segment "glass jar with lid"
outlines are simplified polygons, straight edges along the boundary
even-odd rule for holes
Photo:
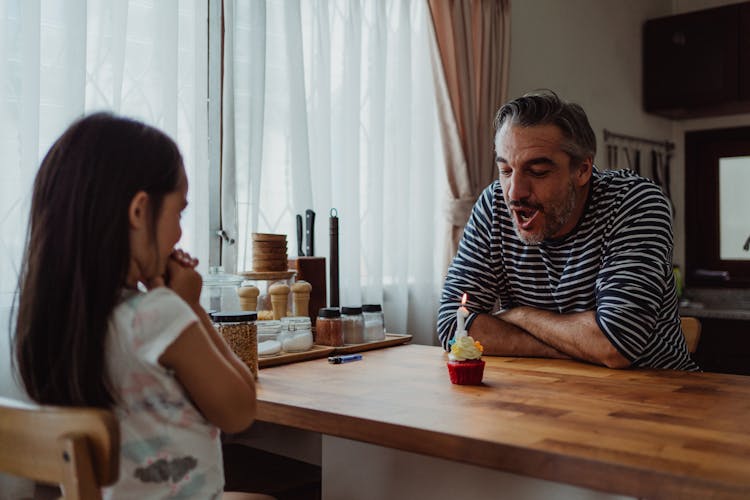
[[[364,342],[372,342],[385,340],[384,314],[383,314],[381,304],[364,304],[362,307],[364,322]]]
[[[341,311],[337,308],[320,308],[318,314],[316,321],[316,326],[315,343],[322,345],[339,347],[344,345],[344,339],[341,320]]]
[[[280,321],[276,320],[261,320],[256,322],[258,341],[258,357],[264,357],[275,356],[280,354],[282,350],[282,345],[281,330],[282,326]]]
[[[253,374],[254,378],[258,379],[258,366],[257,331],[255,323],[257,318],[257,313],[248,311],[235,311],[231,312],[214,312],[211,316],[214,326],[227,343],[232,350],[250,369]]]
[[[241,310],[238,293],[238,289],[245,279],[241,276],[225,273],[222,266],[210,267],[208,274],[203,277],[203,286],[200,297],[200,303],[203,308],[208,311],[223,312],[232,312]]]
[[[302,352],[311,349],[313,344],[313,340],[310,317],[306,316],[289,316],[281,319],[282,341],[282,349],[286,352]]]
[[[341,316],[342,328],[344,336],[344,344],[357,344],[365,342],[364,337],[364,319],[362,313],[362,307],[345,307],[347,306],[341,308]]]
[[[256,322],[258,337],[259,342],[267,340],[278,340],[282,329],[281,321],[277,320],[260,320]]]

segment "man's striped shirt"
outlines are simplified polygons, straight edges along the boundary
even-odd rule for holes
[[[594,169],[591,180],[592,184],[583,216],[574,230],[563,238],[546,241],[539,245],[526,245],[517,236],[498,180],[488,186],[475,204],[456,255],[449,269],[443,290],[438,320],[438,336],[445,350],[456,329],[456,311],[464,292],[469,296],[467,330],[478,313],[488,313],[524,305],[564,314],[594,310],[598,325],[617,350],[636,367],[693,370],[699,369],[689,356],[681,329],[672,266],[673,241],[670,205],[660,189],[652,182],[626,170],[600,172]]]

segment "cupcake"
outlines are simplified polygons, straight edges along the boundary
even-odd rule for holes
[[[455,340],[451,347],[447,364],[451,382],[454,384],[465,385],[479,385],[482,381],[485,363],[481,358],[483,348],[481,344],[470,336],[464,335]]]

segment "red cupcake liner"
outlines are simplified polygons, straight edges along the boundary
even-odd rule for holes
[[[485,361],[481,360],[469,360],[465,361],[448,361],[447,363],[450,379],[453,384],[464,385],[480,385],[482,381]]]

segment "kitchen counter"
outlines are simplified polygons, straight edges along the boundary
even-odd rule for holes
[[[733,320],[750,320],[750,290],[745,289],[711,288],[691,288],[685,292],[687,297],[681,299],[679,311],[681,316],[691,316],[701,318],[728,319]]]
[[[483,386],[455,386],[449,382],[443,349],[431,346],[407,345],[363,353],[363,360],[334,366],[324,359],[263,369],[258,384],[258,420],[292,432],[319,436],[324,498],[408,498],[418,492],[432,497],[457,498],[471,491],[486,499],[497,495],[501,487],[514,498],[545,498],[553,492],[556,498],[615,498],[598,493],[645,498],[750,498],[750,376],[647,370],[614,370],[571,361],[524,358],[487,357]]]
[[[710,307],[702,306],[700,307],[688,306],[679,308],[679,313],[681,317],[689,317],[723,319],[750,321],[750,310],[746,309],[733,308],[729,307]]]

